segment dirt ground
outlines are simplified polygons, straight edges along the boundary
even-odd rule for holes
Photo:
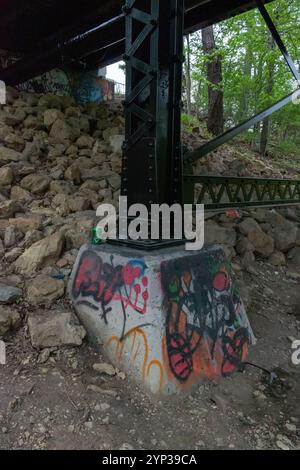
[[[93,371],[92,365],[103,360],[100,352],[86,342],[80,349],[55,349],[49,353],[40,353],[31,347],[25,327],[7,339],[7,366],[0,366],[0,449],[44,449],[139,450],[260,449],[300,449],[300,366],[293,366],[291,360],[293,339],[300,339],[300,283],[288,277],[284,269],[276,269],[267,264],[258,262],[253,273],[244,275],[244,283],[253,289],[248,314],[257,339],[257,345],[252,348],[249,361],[276,372],[278,377],[271,386],[269,375],[254,367],[247,366],[245,371],[218,382],[201,385],[190,396],[179,396],[163,401],[148,397],[124,377],[103,378]]]

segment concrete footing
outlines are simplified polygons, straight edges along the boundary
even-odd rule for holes
[[[98,246],[83,246],[74,267],[69,286],[70,295],[78,315],[92,339],[103,346],[110,361],[151,393],[165,395],[188,391],[199,382],[233,373],[247,357],[249,346],[254,341],[253,334],[242,301],[231,277],[231,269],[223,250],[217,246],[208,247],[198,252],[190,252],[177,248],[164,249],[154,253],[144,252],[123,247],[105,244]]]

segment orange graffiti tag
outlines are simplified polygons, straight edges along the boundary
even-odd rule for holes
[[[134,328],[127,333],[122,341],[117,336],[113,336],[106,342],[104,346],[106,350],[110,350],[113,344],[116,344],[115,353],[115,361],[120,365],[124,357],[125,348],[131,338],[130,353],[130,359],[133,363],[138,360],[139,356],[143,355],[141,370],[141,374],[142,382],[151,375],[151,371],[154,367],[159,369],[159,391],[163,388],[163,383],[164,369],[160,361],[156,360],[156,359],[149,362],[149,349],[147,337],[143,330],[139,328]]]

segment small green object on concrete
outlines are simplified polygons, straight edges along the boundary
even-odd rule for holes
[[[100,229],[96,227],[92,229],[92,244],[95,245],[101,245],[102,243],[101,235],[102,233]]]

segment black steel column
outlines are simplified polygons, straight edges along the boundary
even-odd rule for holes
[[[124,146],[122,177],[122,195],[128,196],[128,204],[142,203],[148,206],[152,203],[166,203],[170,204],[183,202],[182,187],[181,109],[181,97],[183,50],[184,0],[127,0],[123,9],[126,16],[126,53],[124,57],[126,64],[126,98],[125,102],[126,134]]]

